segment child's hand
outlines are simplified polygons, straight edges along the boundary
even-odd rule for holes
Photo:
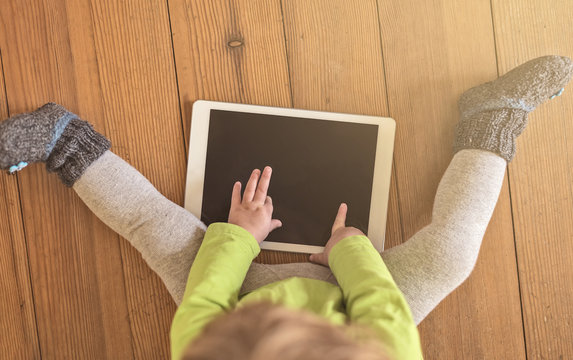
[[[355,235],[366,235],[361,231],[354,227],[346,227],[345,225],[347,210],[347,205],[343,202],[340,206],[331,231],[331,236],[326,245],[322,253],[310,255],[309,261],[329,267],[328,259],[331,249],[340,241],[347,237]]]
[[[267,237],[270,232],[277,228],[282,226],[282,222],[277,219],[272,219],[273,207],[271,197],[267,195],[272,169],[268,166],[264,168],[261,179],[257,186],[260,170],[256,169],[252,172],[245,189],[242,200],[241,199],[241,183],[237,181],[234,185],[232,194],[231,205],[228,222],[242,227],[251,233],[259,244]]]

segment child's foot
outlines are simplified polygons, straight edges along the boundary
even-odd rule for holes
[[[458,102],[461,118],[456,130],[456,135],[454,143],[454,153],[462,149],[471,148],[483,149],[494,152],[510,162],[515,154],[515,138],[520,135],[527,125],[527,114],[545,101],[561,94],[565,86],[570,80],[573,73],[573,64],[570,58],[557,56],[546,56],[531,60],[515,68],[496,80],[470,89],[463,93]]]
[[[0,169],[8,170],[12,173],[20,170],[29,163],[38,162],[46,162],[47,170],[57,172],[60,178],[67,186],[71,186],[83,173],[89,165],[110,148],[111,144],[104,136],[96,132],[90,124],[82,120],[58,104],[48,103],[33,112],[17,115],[0,122]]]
[[[16,115],[10,118],[0,122],[0,169],[10,169],[12,173],[14,169],[23,168],[28,163],[46,161],[54,147],[70,120],[78,117],[61,106],[54,103],[48,103],[32,112]]]

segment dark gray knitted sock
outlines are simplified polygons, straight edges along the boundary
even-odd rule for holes
[[[482,149],[496,153],[508,162],[512,160],[515,154],[515,140],[523,131],[527,124],[527,115],[543,102],[561,93],[573,74],[573,64],[570,58],[557,56],[546,56],[531,60],[510,71],[496,80],[470,89],[462,94],[458,103],[461,117],[456,129],[454,144],[454,153],[464,149]]]
[[[10,172],[19,170],[28,163],[39,162],[45,162],[49,171],[57,172],[63,182],[68,186],[72,186],[90,164],[110,148],[110,142],[102,135],[95,132],[91,125],[80,119],[60,105],[53,103],[48,103],[32,112],[14,116],[0,123],[0,169],[10,169]]]
[[[17,115],[5,120],[0,123],[0,169],[7,169],[21,162],[29,163],[43,161],[47,159],[55,144],[58,139],[71,119],[78,117],[61,106],[53,103],[48,103],[32,112]]]
[[[66,186],[71,187],[80,176],[84,173],[86,169],[106,151],[110,149],[111,145],[110,141],[102,135],[95,131],[91,125],[85,121],[78,119],[72,119],[69,123],[56,143],[50,155],[46,161],[47,171],[56,172],[62,181]]]

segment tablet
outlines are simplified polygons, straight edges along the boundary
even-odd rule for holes
[[[348,203],[347,226],[357,227],[365,233],[379,252],[383,250],[385,234],[395,131],[395,121],[390,118],[207,101],[199,100],[193,105],[185,199],[185,208],[199,218],[207,225],[228,220],[233,184],[240,180],[243,191],[253,169],[262,169],[267,165],[272,167],[273,171],[268,193],[273,199],[273,217],[282,221],[283,226],[271,232],[261,244],[262,249],[310,253],[321,253],[331,234],[331,228],[340,203]]]

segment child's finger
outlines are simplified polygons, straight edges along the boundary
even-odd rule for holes
[[[266,166],[263,171],[255,193],[253,201],[260,204],[264,203],[267,196],[267,193],[271,177],[272,167]]]
[[[345,203],[341,203],[340,208],[339,206],[338,212],[334,221],[331,232],[331,235],[335,233],[337,229],[345,227],[345,223],[347,211],[347,206]]]
[[[237,206],[241,204],[241,194],[240,192],[241,188],[241,184],[238,180],[234,185],[233,187],[231,201],[231,206],[233,207]]]
[[[243,201],[248,201],[248,202],[252,201],[254,196],[260,171],[258,169],[254,169],[251,175],[245,188],[245,190],[243,196]]]

